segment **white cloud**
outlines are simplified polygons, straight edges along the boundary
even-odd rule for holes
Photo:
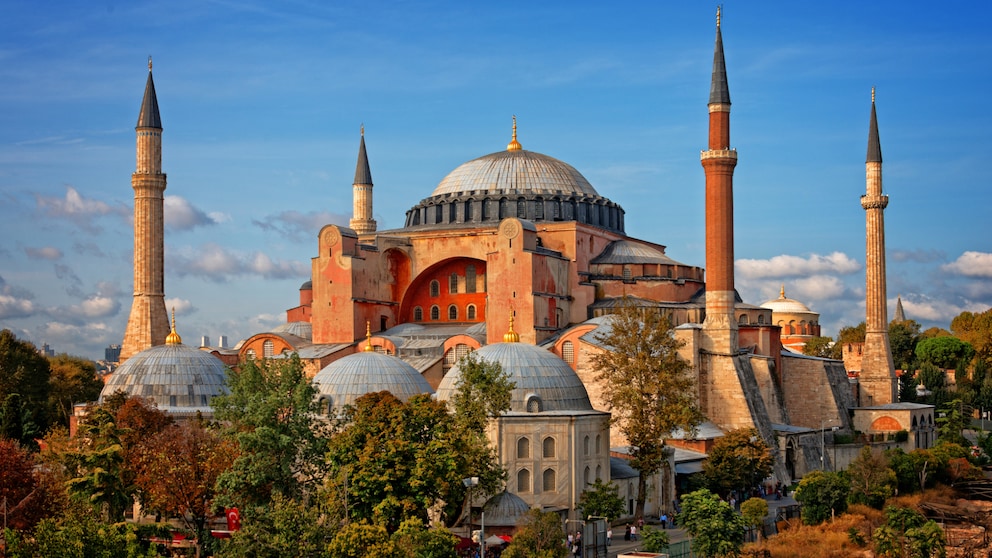
[[[98,318],[113,316],[117,314],[120,310],[120,303],[115,299],[98,295],[94,295],[87,298],[79,304],[70,306],[64,309],[64,312],[71,316],[88,320]],[[63,311],[56,310],[51,312],[55,315],[61,314]]]
[[[262,220],[253,219],[252,223],[262,229],[268,231],[274,231],[288,239],[298,241],[308,239],[313,241],[322,227],[328,224],[334,224],[348,226],[350,215],[327,212],[310,212],[306,213],[290,210],[266,217]]]
[[[303,262],[288,260],[274,260],[262,252],[244,253],[227,249],[211,242],[196,249],[188,248],[168,256],[166,270],[179,276],[195,276],[217,281],[226,281],[232,278],[242,276],[256,276],[268,279],[301,278],[310,276],[311,271],[309,262]]]
[[[175,310],[176,315],[187,315],[197,310],[189,300],[177,298],[167,298],[165,301],[166,308],[170,314]]]
[[[199,209],[193,205],[186,199],[179,196],[165,196],[163,201],[164,209],[164,222],[167,227],[174,230],[190,230],[200,226],[208,226],[216,224],[221,221],[215,215],[224,215],[215,213],[209,214]]]
[[[57,260],[63,258],[63,252],[58,248],[50,246],[37,248],[29,247],[25,247],[25,252],[28,257],[32,259],[47,260]]]
[[[33,303],[34,294],[24,289],[7,284],[3,277],[0,275],[0,318],[7,319],[28,317],[37,313],[40,309]]]
[[[111,205],[104,202],[84,197],[73,187],[67,186],[65,198],[60,198],[36,195],[37,206],[45,216],[59,218],[67,220],[84,230],[91,231],[100,230],[94,224],[93,220],[98,217],[109,215],[129,216],[132,210],[128,207],[123,205]]]
[[[988,253],[973,251],[966,251],[953,262],[941,266],[942,270],[965,276],[972,277],[992,278],[992,253]]]
[[[799,256],[781,255],[764,260],[754,259],[740,259],[735,262],[735,273],[742,278],[758,278],[793,277],[806,275],[831,273],[838,274],[850,274],[861,270],[861,264],[855,260],[840,252],[834,252],[826,256],[812,254],[804,258]]]

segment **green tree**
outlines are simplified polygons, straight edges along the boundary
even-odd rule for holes
[[[520,526],[512,541],[503,551],[502,558],[566,558],[568,551],[564,546],[565,535],[559,515],[553,512],[543,512],[538,509],[531,509],[521,522]]]
[[[10,393],[2,402],[0,409],[0,437],[14,440],[32,451],[38,451],[38,445],[35,440],[43,435],[43,426],[36,420],[39,415],[19,393]]]
[[[39,524],[35,534],[34,553],[24,556],[57,556],[61,558],[133,558],[158,556],[156,549],[146,541],[152,535],[168,535],[168,531],[155,526],[147,527],[121,522],[117,523],[106,523],[100,521],[84,510],[71,509],[63,517],[46,519]]]
[[[677,521],[692,538],[691,548],[695,554],[704,557],[737,555],[743,546],[746,527],[744,518],[733,510],[730,505],[708,490],[702,489],[682,496],[682,510],[677,516]]]
[[[970,426],[971,407],[967,406],[959,399],[955,399],[946,403],[939,411],[938,416],[935,420],[938,428],[938,440],[963,446],[970,446],[970,441],[964,437],[963,431]]]
[[[745,521],[746,525],[756,529],[759,541],[761,537],[764,520],[768,514],[769,510],[767,501],[763,498],[757,497],[752,497],[741,504],[741,514]]]
[[[969,360],[974,354],[974,350],[971,345],[954,337],[947,336],[920,340],[916,345],[915,352],[917,359],[922,363],[928,363],[943,369],[952,369],[962,360]]]
[[[428,395],[414,396],[405,404],[387,391],[363,395],[346,412],[346,426],[332,437],[327,457],[332,466],[331,477],[335,486],[328,491],[333,495],[347,490],[348,513],[351,518],[381,524],[392,534],[406,519],[427,520],[429,509],[448,498],[450,494],[465,495],[462,479],[476,474],[460,450],[463,445],[460,439],[463,433],[443,402],[436,401]]]
[[[845,326],[840,329],[837,338],[837,344],[842,345],[850,343],[864,343],[866,336],[866,322],[863,321],[855,326]]]
[[[428,529],[423,523],[416,520],[408,520],[403,522],[398,530],[392,534],[391,539],[398,549],[406,549],[408,557],[417,558],[457,558],[455,547],[459,540],[457,536],[445,529],[441,528]]]
[[[795,493],[795,498],[802,506],[801,512],[803,523],[810,525],[815,525],[846,511],[850,486],[850,482],[844,474],[836,472],[812,471],[804,476],[800,482]]]
[[[123,520],[124,511],[132,503],[136,488],[129,482],[133,476],[125,470],[125,453],[121,439],[121,431],[118,427],[116,418],[106,407],[96,406],[89,409],[84,420],[80,421],[73,450],[62,455],[62,462],[66,468],[68,492],[73,499],[89,506],[106,522],[115,522]]]
[[[40,354],[34,345],[29,342],[18,340],[10,330],[5,329],[0,332],[0,401],[5,403],[12,394],[17,394],[21,402],[16,415],[10,414],[5,410],[2,419],[0,435],[16,439],[24,444],[25,440],[8,434],[13,431],[24,432],[23,428],[14,425],[15,421],[27,420],[37,425],[35,429],[40,435],[47,431],[50,421],[44,411],[48,404],[48,400],[51,387],[49,381],[51,372],[48,360]],[[23,416],[23,409],[31,411],[28,417]]]
[[[586,517],[591,516],[605,517],[610,521],[617,519],[624,513],[624,501],[619,495],[619,489],[617,485],[611,482],[605,483],[598,477],[593,484],[580,495],[579,507],[582,511],[582,515]]]
[[[48,359],[50,368],[50,390],[48,400],[48,411],[53,423],[68,427],[74,404],[92,402],[98,399],[104,384],[97,376],[95,363],[89,360],[62,353]]]
[[[639,472],[635,515],[642,518],[647,494],[647,479],[660,470],[664,462],[665,439],[678,430],[693,431],[703,419],[695,393],[695,383],[689,363],[677,354],[684,343],[675,337],[670,319],[653,310],[640,311],[628,301],[617,314],[613,314],[607,331],[596,336],[606,349],[592,357],[593,368],[598,372],[596,379],[602,387],[601,397],[612,414],[611,421],[618,426],[630,446],[631,466]]]
[[[946,554],[946,541],[943,531],[936,522],[928,520],[917,511],[907,508],[889,506],[885,508],[886,522],[875,531],[873,538],[877,555],[895,558],[905,556],[916,558],[943,558]]]
[[[889,324],[888,331],[890,347],[894,362],[897,369],[908,370],[915,368],[915,348],[918,341],[921,326],[918,322],[911,320],[893,321]]]
[[[240,453],[230,468],[219,476],[217,487],[222,503],[240,506],[250,516],[249,505],[265,505],[276,493],[290,499],[300,499],[314,491],[323,481],[327,466],[325,459],[326,441],[315,398],[316,389],[306,377],[299,357],[295,354],[289,359],[252,359],[243,363],[239,371],[229,371],[227,378],[229,393],[211,400],[216,420],[226,424],[225,434],[237,444]]]
[[[328,552],[328,542],[337,532],[336,518],[326,516],[319,507],[283,497],[280,493],[274,493],[268,505],[250,508],[250,515],[243,517],[241,529],[234,532],[230,540],[220,546],[214,554],[219,558],[253,558],[318,557],[337,556]]]
[[[840,345],[836,345],[831,337],[825,336],[815,336],[806,341],[803,347],[803,354],[822,358],[841,359],[840,349]]]
[[[963,312],[953,319],[950,325],[951,331],[956,337],[972,346],[978,359],[988,365],[992,365],[992,308],[980,313]]]
[[[654,528],[646,524],[640,534],[643,542],[640,546],[641,550],[646,552],[663,553],[667,551],[670,544],[669,534],[666,530]]]
[[[882,452],[874,452],[870,446],[864,446],[857,458],[853,460],[846,470],[851,486],[848,502],[867,505],[880,510],[887,499],[893,495],[897,482],[896,474],[888,465],[888,460]]]
[[[737,490],[744,494],[748,493],[750,489],[759,485],[762,480],[770,476],[772,471],[773,459],[770,448],[759,435],[757,429],[748,427],[732,430],[716,440],[703,467],[703,473],[710,490],[725,497],[733,490]]]
[[[946,373],[934,364],[930,363],[923,363],[917,374],[918,381],[930,394],[921,398],[917,396],[917,401],[933,405],[940,407],[950,399],[949,390],[948,391]]]

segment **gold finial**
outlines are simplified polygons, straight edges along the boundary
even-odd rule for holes
[[[871,101],[873,105],[875,102],[875,88],[876,87],[872,86],[871,93]]]
[[[784,284],[781,285],[780,293],[780,297],[781,299],[785,299],[786,297],[785,298]]]
[[[512,138],[511,142],[507,146],[507,151],[517,151],[522,150],[522,146],[517,139],[517,129],[516,118],[513,114]]]
[[[370,323],[368,320],[366,323],[367,328],[366,329],[366,337],[367,343],[364,349],[365,352],[373,352],[374,348],[371,342],[371,338]]]
[[[514,313],[511,309],[509,320],[509,327],[508,332],[503,335],[503,341],[507,343],[520,342],[520,337],[518,333],[514,331],[513,325],[514,321]]]
[[[360,128],[360,132],[361,136],[364,136],[364,123],[362,123]]]
[[[177,345],[182,343],[181,337],[177,334],[176,330],[175,319],[175,309],[173,306],[172,310],[171,331],[167,336],[165,342],[168,345]]]
[[[153,56],[149,55],[148,60],[148,69],[151,73],[152,69],[152,57]]]
[[[722,5],[718,5],[717,7],[716,18],[716,24],[717,28],[719,28],[721,23],[721,17]]]

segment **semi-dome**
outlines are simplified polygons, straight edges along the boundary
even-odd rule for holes
[[[499,363],[515,387],[511,392],[510,412],[533,412],[593,410],[584,385],[574,371],[558,356],[543,348],[521,342],[505,342],[483,346],[474,353],[480,360]],[[453,397],[461,376],[460,364],[455,364],[442,380],[437,391],[437,399],[448,400]]]
[[[225,366],[219,359],[207,352],[183,345],[173,326],[166,344],[149,348],[130,357],[111,374],[100,394],[100,403],[119,390],[129,396],[139,396],[153,401],[159,409],[174,415],[191,415],[198,412],[210,417],[213,411],[210,405],[213,397],[227,393]]]
[[[535,193],[599,197],[598,193],[580,172],[567,163],[540,153],[523,150],[495,152],[464,163],[447,175],[433,191],[432,196],[475,192],[480,193],[510,193],[514,194]]]
[[[785,297],[784,284],[780,291],[780,298],[770,300],[760,305],[762,308],[771,309],[773,312],[786,314],[787,313],[795,314],[800,313],[814,313],[804,304],[797,300]]]
[[[318,391],[317,399],[321,402],[321,407],[329,412],[333,409],[341,410],[348,405],[353,405],[355,400],[366,394],[382,391],[388,391],[403,402],[407,402],[412,396],[420,394],[432,394],[433,390],[422,374],[410,365],[397,357],[372,351],[363,351],[342,358],[326,366],[314,377],[313,381]]]

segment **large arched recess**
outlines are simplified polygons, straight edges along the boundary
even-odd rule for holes
[[[413,279],[402,300],[400,314],[402,322],[429,323],[476,323],[485,321],[486,306],[486,261],[464,257],[458,257],[437,262]],[[475,292],[471,292],[471,286],[467,284],[466,277],[470,265],[475,267]],[[439,283],[438,296],[432,297],[430,291],[430,283],[435,280]],[[439,319],[431,320],[430,308],[435,305],[439,307]],[[423,319],[417,322],[413,319],[415,306],[422,309]],[[451,277],[454,273],[457,278],[457,293],[450,292]],[[452,305],[457,308],[457,319],[449,319],[449,309]],[[475,309],[475,319],[468,319],[468,308],[471,304]]]
[[[387,250],[385,254],[388,267],[388,276],[392,278],[390,285],[390,300],[397,301],[401,300],[403,294],[410,282],[411,277],[411,265],[409,256],[403,250],[392,248]],[[397,319],[402,320],[402,316],[397,316]]]

